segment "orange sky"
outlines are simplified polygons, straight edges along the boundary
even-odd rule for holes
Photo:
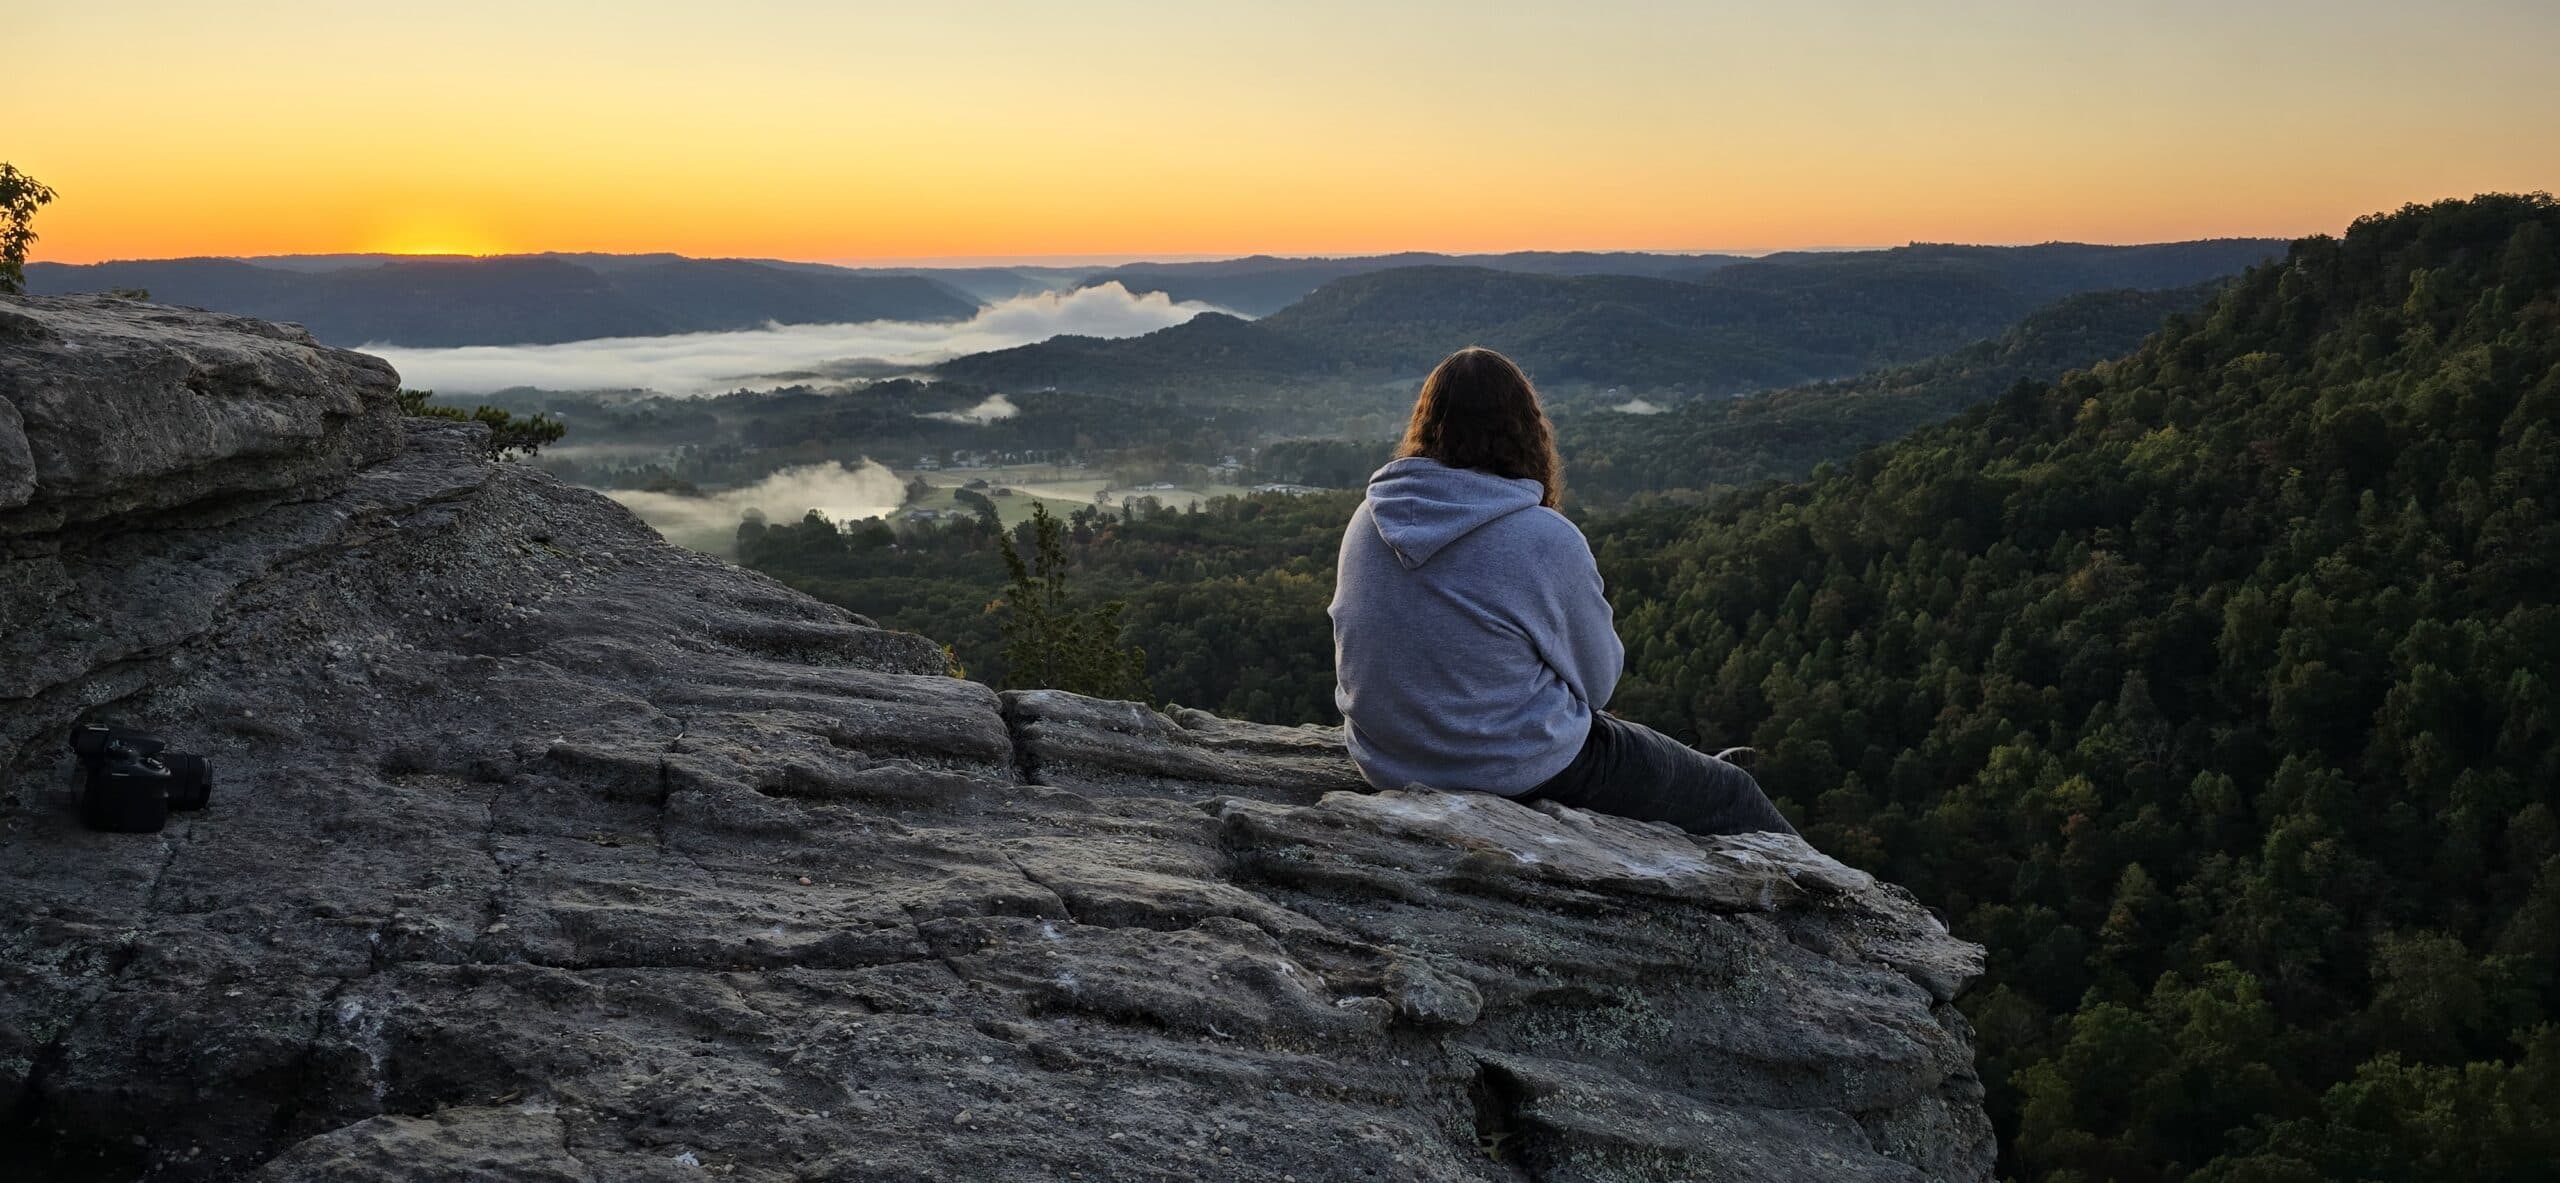
[[[2547,0],[1942,3],[1856,2],[1292,3],[659,3],[82,2],[12,13],[12,83],[0,97],[0,154],[62,193],[38,218],[37,260],[380,250],[652,250],[815,259],[1292,253],[1548,248],[1757,249],[1914,241],[2140,240],[2334,230],[2363,212],[2486,189],[2560,189],[2560,5]]]

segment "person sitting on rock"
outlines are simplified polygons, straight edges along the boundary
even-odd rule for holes
[[[1332,617],[1339,707],[1351,757],[1373,787],[1480,791],[1677,825],[1693,833],[1795,832],[1747,770],[1604,712],[1625,658],[1592,552],[1579,530],[1557,510],[1563,485],[1552,427],[1525,372],[1495,350],[1471,347],[1448,356],[1425,379],[1395,458],[1374,474],[1341,542]]]

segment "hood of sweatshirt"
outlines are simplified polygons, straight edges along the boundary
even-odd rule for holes
[[[1395,459],[1372,475],[1367,487],[1367,506],[1380,537],[1408,570],[1420,568],[1447,546],[1484,525],[1543,502],[1543,488],[1536,480],[1508,478],[1477,470],[1453,468],[1422,456]]]

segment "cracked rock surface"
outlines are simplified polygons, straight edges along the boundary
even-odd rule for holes
[[[278,482],[214,458],[179,476],[84,477],[76,524],[21,530],[0,555],[0,987],[0,1158],[58,1179],[484,1180],[1987,1180],[1993,1153],[1965,1021],[1949,1002],[1980,962],[1903,893],[1778,836],[1719,839],[1483,796],[1362,792],[1330,729],[1266,727],[1045,691],[1000,693],[943,675],[941,649],[662,541],[615,503],[473,454],[474,428],[397,422],[380,364],[235,319],[149,306],[0,298],[0,408],[73,353],[112,386],[87,337],[127,334],[136,383],[160,381],[150,324],[197,351],[292,349],[264,388],[174,378],[171,399],[263,399],[281,419],[338,417],[307,441],[382,439]],[[212,759],[213,804],[154,835],[89,834],[72,819],[62,729],[77,719],[128,720]],[[21,506],[71,504],[41,465]],[[6,336],[9,315],[46,323],[46,344]],[[216,492],[118,492],[120,479]]]

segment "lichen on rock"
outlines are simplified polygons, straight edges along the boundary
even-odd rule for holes
[[[0,559],[0,1092],[9,1098],[0,1156],[73,1178],[502,1179],[1988,1179],[1993,1149],[1964,1020],[1948,1002],[1980,962],[1903,893],[1784,837],[1696,839],[1666,828],[1483,796],[1364,792],[1330,729],[1268,727],[1045,691],[1002,694],[943,675],[940,648],[662,541],[614,502],[475,454],[469,427],[398,421],[381,364],[254,321],[125,302],[0,298],[0,310]],[[214,761],[214,806],[153,836],[85,833],[68,814],[64,726],[110,716],[150,726]],[[224,422],[231,443],[158,457],[78,452],[56,437],[87,405],[125,407],[139,444]]]

